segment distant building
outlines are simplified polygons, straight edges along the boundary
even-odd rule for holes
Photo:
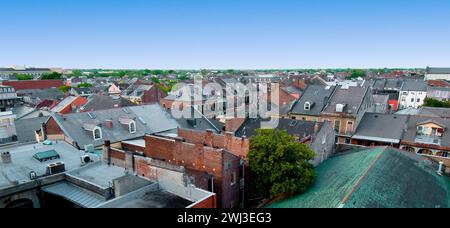
[[[427,96],[427,85],[425,81],[421,80],[405,80],[400,91],[399,105],[400,109],[413,108],[417,108],[422,107],[424,103]]]
[[[441,101],[450,101],[450,87],[433,87],[429,86],[427,92],[427,98],[430,98],[435,99]]]
[[[8,143],[17,141],[17,135],[15,123],[15,119],[16,117],[12,112],[8,111],[9,112],[1,112],[0,115],[0,144]]]
[[[0,86],[0,109],[4,109],[12,107],[20,101],[20,99],[17,94],[14,88],[10,86]]]
[[[47,68],[33,68],[19,67],[15,67],[13,68],[0,68],[0,78],[1,78],[5,80],[9,80],[11,76],[18,74],[31,75],[29,76],[39,77],[43,75],[43,74],[47,74],[52,72],[52,70]]]
[[[307,87],[307,88],[300,98],[298,102],[295,104],[290,112],[290,116],[298,120],[309,121],[319,121],[321,113],[328,103],[329,100],[335,91],[336,87],[332,86],[318,85],[311,85]]]
[[[63,80],[28,80],[26,81],[5,81],[1,83],[3,84],[1,85],[14,87],[16,91],[23,90],[43,89],[58,88],[65,85]]]
[[[333,123],[329,122],[315,122],[286,119],[280,119],[276,129],[281,130],[285,130],[290,135],[294,136],[298,142],[309,146],[316,154],[315,158],[311,162],[314,166],[318,166],[334,154],[335,150],[334,151],[336,136],[333,126]],[[257,135],[257,130],[261,128],[262,120],[258,119],[259,120],[247,120],[239,129],[235,134],[238,137],[246,137],[250,139]]]
[[[80,96],[68,96],[49,111],[63,115],[68,114],[72,112],[79,112],[81,111],[81,107],[82,107],[89,101],[85,98]]]
[[[425,80],[445,80],[450,81],[450,68],[436,68],[428,67],[426,70]]]

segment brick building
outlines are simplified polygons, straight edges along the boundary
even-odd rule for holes
[[[213,131],[200,132],[189,130],[178,129],[178,137],[170,137],[155,135],[149,135],[145,136],[144,141],[126,141],[121,143],[121,148],[117,148],[118,145],[113,146],[105,144],[107,157],[113,165],[127,166],[132,169],[139,175],[150,179],[155,174],[154,169],[148,167],[147,163],[143,157],[148,158],[177,167],[183,167],[191,183],[200,188],[217,193],[217,206],[223,208],[235,208],[242,207],[245,201],[245,183],[244,178],[248,172],[245,160],[247,156],[249,147],[249,140],[245,138],[240,138],[234,137],[232,133],[227,133],[223,135],[214,134]]]

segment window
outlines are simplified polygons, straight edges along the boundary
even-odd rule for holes
[[[136,133],[136,123],[134,122],[130,122],[129,127],[129,132],[132,134]]]
[[[420,103],[421,101],[420,97],[418,100],[417,98],[417,103]]]
[[[411,98],[411,102],[414,102],[414,98]]]
[[[236,172],[234,172],[231,174],[231,178],[230,182],[232,186],[236,184],[237,182],[237,177]]]
[[[311,103],[310,102],[306,102],[304,105],[304,109],[307,111],[311,110]]]
[[[340,132],[340,120],[336,120],[335,123],[335,130],[336,132]]]
[[[346,138],[345,140],[345,144],[351,144],[351,139],[350,138]]]
[[[93,133],[94,135],[94,140],[101,140],[102,138],[102,133],[100,128],[96,128]]]
[[[417,132],[418,134],[422,134],[424,130],[423,126],[418,126],[417,128]]]

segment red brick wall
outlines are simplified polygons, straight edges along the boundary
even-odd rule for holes
[[[218,195],[221,207],[229,207],[233,201],[237,207],[239,204],[239,184],[230,186],[231,173],[235,172],[239,174],[239,166],[240,158],[230,153],[226,152],[221,149],[216,149],[209,147],[205,147],[203,143],[199,144],[192,144],[184,142],[180,139],[174,140],[167,140],[167,139],[154,136],[146,136],[145,139],[146,143],[145,154],[147,157],[159,159],[179,166],[183,166],[189,169],[208,173],[214,175],[214,179],[215,191]],[[224,168],[227,163],[231,165],[226,169]]]
[[[207,145],[211,147],[218,148],[222,148],[226,150],[235,155],[245,159],[248,155],[250,144],[249,139],[243,138],[234,137],[232,133],[227,133],[224,135],[220,135],[214,134],[210,131],[204,132],[182,129],[178,129],[178,136],[186,140],[186,142],[191,143],[197,144],[198,143]]]
[[[198,209],[208,209],[217,208],[216,199],[216,195],[214,195],[198,203],[191,208]]]
[[[16,91],[19,90],[40,89],[58,88],[64,85],[63,80],[32,80],[30,81],[6,81],[2,83],[2,84],[6,86],[10,86],[14,87]]]
[[[50,118],[45,127],[45,132],[46,130],[47,135],[59,135],[63,134],[63,132],[57,123],[53,118]]]
[[[167,96],[167,94],[162,91],[159,87],[155,86],[153,86],[150,90],[145,92],[143,98],[143,103],[147,103],[145,104],[152,103],[157,103],[161,101],[159,100]]]

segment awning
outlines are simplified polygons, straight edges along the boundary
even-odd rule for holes
[[[80,206],[86,208],[93,208],[105,202],[105,198],[97,194],[79,187],[67,182],[60,182],[55,184],[47,186],[42,189],[46,193],[62,197],[67,200]]]
[[[400,139],[392,139],[377,137],[363,136],[359,135],[355,135],[351,138],[353,139],[360,140],[365,140],[378,142],[389,143],[398,144],[400,143]]]

